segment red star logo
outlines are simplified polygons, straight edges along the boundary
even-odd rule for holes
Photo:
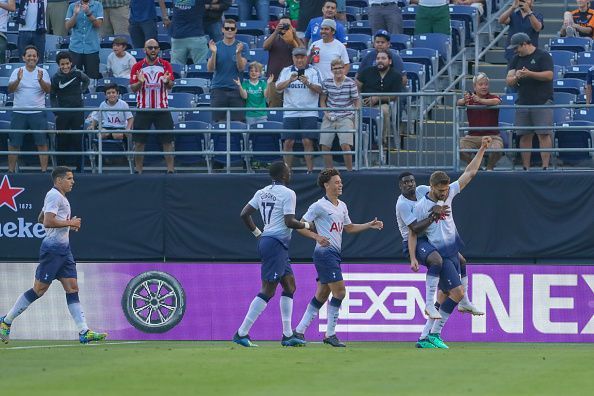
[[[2,182],[0,185],[0,208],[5,205],[9,207],[16,212],[17,208],[15,200],[15,197],[22,193],[26,189],[17,187],[12,187],[8,178],[8,175],[4,175]]]

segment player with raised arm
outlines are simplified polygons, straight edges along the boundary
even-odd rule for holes
[[[295,279],[291,267],[288,252],[292,229],[307,229],[311,226],[306,222],[295,220],[296,198],[295,192],[287,187],[291,174],[290,169],[287,164],[281,161],[277,161],[270,165],[269,172],[272,179],[272,184],[257,191],[253,197],[245,206],[240,215],[244,223],[258,240],[258,249],[261,259],[261,274],[262,286],[260,292],[253,300],[243,322],[233,338],[233,342],[246,347],[255,347],[248,334],[253,324],[265,309],[270,299],[274,296],[277,286],[281,284],[283,291],[280,300],[280,308],[282,320],[283,334],[281,342],[282,346],[302,346],[306,342],[294,336],[291,323],[293,304],[293,295],[295,291]],[[254,223],[252,216],[256,211],[260,211],[264,227],[263,233]]]
[[[19,297],[12,308],[4,317],[0,318],[0,338],[4,343],[8,343],[10,334],[10,328],[13,321],[48,290],[53,280],[57,279],[61,282],[66,293],[66,300],[69,311],[79,331],[79,342],[85,344],[92,341],[100,341],[105,339],[108,334],[94,332],[88,328],[83,310],[79,301],[76,264],[70,249],[69,236],[70,230],[79,231],[81,227],[81,219],[75,216],[71,218],[71,209],[66,194],[72,190],[74,183],[74,177],[72,172],[68,167],[58,166],[53,170],[52,175],[54,186],[45,196],[44,205],[38,219],[46,229],[46,234],[42,242],[40,250],[40,262],[35,275],[34,286]]]
[[[446,295],[440,303],[439,313],[442,318],[438,319],[429,318],[418,342],[428,341],[438,348],[448,348],[441,338],[440,333],[457,304],[461,301],[465,294],[465,290],[460,279],[460,267],[459,252],[464,245],[457,231],[452,212],[450,215],[442,215],[438,221],[432,221],[425,231],[429,243],[436,248],[443,260],[442,268],[440,276],[439,287]],[[475,176],[478,171],[485,152],[491,142],[490,136],[485,136],[482,140],[480,149],[457,181],[450,184],[450,177],[444,172],[438,171],[433,173],[430,178],[430,192],[420,199],[415,206],[414,211],[417,221],[423,221],[430,216],[431,209],[436,205],[447,206],[451,212],[453,198],[462,191]]]
[[[318,179],[318,184],[325,192],[325,196],[312,204],[304,216],[302,220],[314,223],[317,234],[310,230],[298,230],[300,234],[316,240],[313,258],[318,276],[316,293],[307,308],[301,321],[295,331],[295,335],[304,340],[304,333],[317,315],[320,309],[332,293],[332,298],[329,303],[327,329],[323,342],[334,347],[345,347],[346,345],[337,338],[335,330],[337,323],[341,304],[346,295],[346,291],[340,264],[341,258],[342,232],[356,233],[371,229],[381,230],[384,223],[376,218],[369,222],[362,224],[353,224],[350,219],[346,204],[337,198],[342,194],[343,186],[339,171],[333,168],[321,170]]]

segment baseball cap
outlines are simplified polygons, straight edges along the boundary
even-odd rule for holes
[[[527,43],[531,43],[531,39],[530,38],[527,34],[522,32],[518,32],[513,35],[510,40],[510,45],[506,49],[510,50],[514,49],[523,44]]]
[[[292,55],[295,56],[301,55],[303,56],[307,56],[307,49],[303,47],[297,47],[292,50]]]
[[[382,30],[375,31],[374,38],[379,37],[383,37],[387,39],[389,42],[391,37],[389,32],[386,30]]]
[[[335,20],[331,19],[324,19],[321,24],[320,26],[323,27],[327,27],[332,28],[335,32],[336,30],[336,24]]]

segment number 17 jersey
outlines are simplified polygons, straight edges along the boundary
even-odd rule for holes
[[[294,191],[281,184],[277,184],[273,184],[257,191],[252,199],[248,202],[250,206],[260,211],[264,226],[262,236],[272,237],[280,241],[287,249],[290,241],[292,230],[286,226],[284,219],[284,215],[295,215],[296,201],[296,195]]]

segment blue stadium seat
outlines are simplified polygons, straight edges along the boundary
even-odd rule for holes
[[[248,63],[251,62],[256,61],[266,66],[268,62],[269,52],[263,49],[251,49],[247,51],[247,57]]]
[[[413,49],[416,48],[430,48],[438,51],[440,58],[440,64],[444,64],[450,60],[451,56],[451,37],[447,35],[440,33],[430,33],[426,34],[418,35],[413,36],[412,45]]]
[[[24,66],[24,63],[7,63],[5,64],[0,64],[0,77],[10,77],[14,70],[19,68],[20,67]]]
[[[358,63],[351,63],[350,66],[349,71],[347,74],[348,77],[354,78],[359,71],[359,68],[360,64]]]
[[[564,126],[578,127],[583,126],[584,130],[555,130],[555,148],[592,148],[594,124],[588,121],[583,121],[574,121],[558,124]],[[592,153],[586,152],[560,152],[556,155],[558,159],[562,160],[564,165],[578,165],[583,161],[589,161],[592,157]]]
[[[578,108],[580,109],[575,109],[574,115],[573,117],[574,121],[586,121],[594,123],[594,108]]]
[[[371,31],[371,29],[370,24],[368,20],[362,20],[360,21],[355,21],[350,23],[348,29],[348,33],[351,34],[366,34],[371,36],[374,32]]]
[[[41,64],[37,66],[41,67],[47,71],[50,77],[51,78],[59,69],[59,67],[57,63],[44,63],[46,64]]]
[[[194,95],[198,95],[204,93],[205,89],[209,86],[210,81],[205,79],[199,78],[184,78],[180,79],[176,79],[174,82],[174,85],[171,91],[175,93],[184,92],[189,93]]]
[[[220,153],[227,152],[227,137],[225,133],[211,133],[211,147],[212,151]],[[230,134],[229,147],[231,151],[243,151],[243,134],[235,132]],[[212,155],[212,160],[214,164],[218,164],[220,166],[226,166],[227,162],[227,156],[224,154]],[[231,131],[238,131],[247,130],[247,126],[245,123],[231,121],[229,127]],[[231,155],[230,160],[230,165],[232,166],[240,164],[243,164],[243,157],[240,155]],[[226,123],[216,123],[211,126],[211,131],[223,131],[227,129]]]
[[[346,0],[346,6],[354,7],[359,8],[367,8],[369,5],[368,0]]]
[[[452,53],[453,55],[457,54],[460,50],[466,46],[467,40],[465,23],[463,21],[455,20],[451,20],[450,22],[452,42]]]
[[[577,59],[576,64],[580,65],[583,64],[590,65],[594,65],[594,52],[590,51],[586,52],[582,52],[577,54]]]
[[[139,61],[145,58],[146,56],[144,49],[140,48],[135,48],[137,49],[132,49],[128,51],[137,61]]]
[[[175,147],[176,153],[187,151],[205,151],[208,147],[206,137],[205,135],[210,128],[209,123],[198,121],[185,121],[174,125],[174,131],[191,130],[205,130],[205,132],[183,133],[176,133],[175,138]],[[177,166],[196,166],[202,162],[206,162],[208,170],[210,168],[209,159],[207,155],[176,155],[175,160]]]
[[[268,122],[259,123],[251,126],[249,132],[247,142],[247,150],[248,150],[254,153],[245,157],[248,170],[251,170],[251,163],[255,160],[269,164],[272,162],[283,159],[281,155],[267,154],[258,155],[257,152],[278,152],[282,151],[281,134],[283,130],[283,125],[281,122],[267,121]]]
[[[580,52],[589,51],[591,48],[591,39],[586,37],[558,37],[556,38],[551,38],[548,45],[550,50],[565,50],[573,52]]]
[[[404,71],[406,72],[410,87],[412,92],[419,92],[425,83],[425,66],[422,64],[410,62],[403,62],[404,67]]]
[[[46,54],[48,50],[56,49],[60,48],[60,46],[63,40],[62,36],[54,35],[50,34],[46,34],[45,37],[45,42]]]
[[[553,59],[553,64],[565,67],[569,67],[575,63],[576,55],[574,52],[563,50],[555,50],[550,52]]]
[[[357,20],[360,20],[362,15],[362,9],[358,7],[349,6],[345,6],[345,16],[347,20],[348,23],[351,23]]]
[[[226,18],[233,19],[236,21],[240,20],[239,19],[239,15],[238,8],[237,6],[231,6],[225,11],[224,12],[224,17]]]
[[[515,122],[515,108],[511,107],[509,108],[501,108],[499,111],[499,122],[513,125]],[[502,99],[501,105],[514,106],[517,98],[517,94],[506,94],[501,96],[501,101]]]
[[[96,83],[95,90],[97,92],[104,92],[105,88],[108,84],[112,84],[114,83],[118,85],[119,92],[122,94],[128,92],[129,83],[129,79],[125,78],[110,77],[108,78],[98,79]]]
[[[168,103],[170,108],[188,108],[195,107],[195,95],[184,92],[179,93],[172,93],[168,95]]]
[[[247,21],[239,21],[237,24],[237,30],[238,34],[249,34],[254,36],[265,35],[267,32],[267,26],[266,22],[257,20],[251,20]]]
[[[186,73],[185,78],[197,78],[212,79],[213,73],[208,71],[207,67],[207,63],[199,63],[201,64],[186,65]]]
[[[407,19],[408,20],[403,20],[403,34],[407,35],[412,36],[415,34],[415,20]]]
[[[408,49],[399,51],[401,57],[404,62],[410,62],[423,64],[425,67],[425,75],[426,81],[429,81],[433,75],[436,70],[437,72],[439,61],[439,54],[437,50],[428,48],[412,48]]]
[[[187,112],[184,117],[185,121],[201,121],[210,124],[212,123],[212,112],[208,110],[192,110],[194,111]]]
[[[271,110],[269,111],[268,112],[268,120],[270,121],[283,122],[283,111]]]
[[[571,104],[576,103],[576,95],[571,93],[565,92],[554,92],[554,101],[553,99],[554,104]]]
[[[554,91],[559,92],[567,92],[572,93],[576,95],[583,93],[584,85],[584,81],[579,79],[571,78],[563,79],[558,79],[553,82]]]
[[[196,106],[199,107],[210,107],[211,96],[207,93],[205,93],[198,95],[196,98]]]
[[[390,40],[391,46],[392,48],[398,51],[405,49],[410,48],[412,43],[411,36],[404,34],[393,34],[390,36]]]
[[[112,49],[108,48],[100,48],[99,53],[99,55],[100,63],[105,64],[107,64],[107,61],[109,56],[113,51]]]
[[[346,37],[346,42],[345,44],[347,48],[358,50],[363,50],[371,47],[372,41],[372,36],[364,34],[351,34],[349,33]]]
[[[347,52],[349,59],[350,63],[352,63],[359,59],[360,55],[359,56],[359,51],[351,48],[347,48]]]
[[[555,80],[561,78],[563,78],[565,71],[566,68],[558,65],[554,65],[554,74],[553,79]],[[570,66],[573,67],[575,66]]]
[[[466,39],[466,43],[474,42],[474,34],[477,30],[479,22],[479,17],[477,9],[475,7],[468,5],[449,5],[450,15],[450,19],[463,21],[465,23]]]
[[[254,47],[256,43],[256,38],[254,35],[248,34],[237,34],[236,36],[236,40],[240,41],[247,45],[246,49],[253,48],[255,48]]]
[[[554,113],[553,117],[554,121],[555,124],[559,124],[571,121],[572,118],[571,109],[567,108],[554,108]]]
[[[279,6],[275,6],[271,4],[269,7],[269,17],[270,21],[277,21],[284,13],[284,7]]]
[[[403,20],[413,20],[413,22],[416,18],[416,14],[417,8],[416,6],[409,6],[402,8],[402,16]]]
[[[95,93],[85,94],[83,97],[83,103],[84,107],[89,108],[98,108],[102,102],[104,102],[106,98],[104,92],[97,92]]]
[[[136,99],[137,101],[136,94],[134,93],[126,93],[121,95],[121,99],[127,103],[132,108],[136,108]]]
[[[158,40],[161,51],[166,51],[171,49],[171,37],[169,33],[164,33],[166,34],[158,34],[157,40]]]
[[[376,108],[362,107],[362,126],[364,135],[368,135],[367,142],[371,144],[378,141],[378,137],[381,136],[380,125],[380,110]]]
[[[575,78],[580,79],[585,81],[587,77],[588,72],[592,66],[590,65],[579,64],[577,65],[571,66],[564,69],[563,74],[563,78]]]

